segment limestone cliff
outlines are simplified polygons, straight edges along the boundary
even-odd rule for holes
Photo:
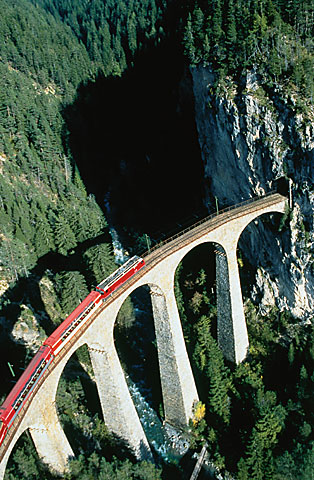
[[[267,86],[256,72],[248,72],[242,83],[236,85],[228,79],[218,95],[214,86],[215,78],[209,67],[199,66],[191,70],[193,82],[196,121],[205,174],[206,202],[211,202],[216,196],[220,207],[239,202],[253,196],[261,195],[277,187],[280,182],[287,187],[290,178],[293,196],[293,207],[283,229],[279,228],[279,221],[271,222],[265,218],[249,226],[240,239],[239,246],[254,269],[255,283],[251,292],[253,298],[265,313],[275,302],[281,309],[288,308],[295,316],[305,319],[312,315],[314,306],[313,263],[313,222],[314,190],[312,186],[314,151],[314,110],[312,105],[303,105],[302,114],[298,98],[292,93],[286,94],[282,88]]]

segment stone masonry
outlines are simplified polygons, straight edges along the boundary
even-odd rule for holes
[[[193,415],[193,407],[198,398],[196,387],[186,349],[174,292],[174,279],[176,270],[180,262],[189,251],[202,243],[211,242],[222,246],[223,257],[217,259],[218,279],[218,306],[220,310],[218,317],[218,334],[219,344],[227,358],[238,363],[244,359],[249,345],[244,313],[236,253],[238,239],[246,226],[258,216],[267,213],[284,211],[287,199],[276,194],[252,203],[249,207],[240,207],[230,212],[223,213],[199,225],[180,236],[154,250],[145,257],[146,266],[124,286],[119,289],[104,305],[103,309],[83,334],[77,340],[58,363],[52,368],[51,372],[35,395],[4,453],[0,465],[0,480],[3,478],[8,458],[17,440],[25,430],[29,429],[39,455],[52,469],[61,474],[66,471],[68,459],[73,456],[73,451],[60,424],[55,404],[57,387],[64,368],[71,356],[80,346],[87,344],[92,362],[105,423],[115,435],[128,444],[138,458],[152,458],[150,448],[131,398],[114,344],[113,331],[117,315],[125,299],[137,288],[144,285],[149,285],[151,293],[157,343],[162,392],[166,422],[179,427],[185,426]],[[221,307],[227,297],[227,308],[225,312]],[[225,284],[223,282],[226,275],[228,277]]]

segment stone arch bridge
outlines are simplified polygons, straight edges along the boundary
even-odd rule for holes
[[[66,364],[75,351],[84,344],[88,346],[105,423],[112,432],[127,442],[138,458],[150,458],[151,451],[130,395],[114,343],[113,330],[117,315],[123,303],[132,291],[143,285],[149,285],[152,299],[165,417],[166,421],[178,427],[186,425],[191,417],[194,403],[199,399],[185,345],[174,292],[174,279],[177,266],[186,254],[201,243],[216,242],[218,329],[218,342],[228,360],[239,363],[245,358],[249,345],[243,305],[236,253],[238,240],[242,232],[249,223],[262,214],[274,212],[284,212],[287,199],[279,194],[275,193],[228,208],[197,223],[184,231],[154,247],[145,257],[146,266],[117,290],[112,295],[56,358],[40,381],[27,404],[21,412],[18,420],[11,428],[0,450],[0,480],[3,478],[7,462],[15,443],[24,431],[29,430],[39,455],[52,469],[61,474],[66,470],[68,459],[75,456],[59,421],[55,403],[57,389],[60,377]]]

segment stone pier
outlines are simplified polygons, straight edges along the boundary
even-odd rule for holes
[[[236,253],[236,249],[229,249],[226,251],[220,246],[216,246],[216,274],[217,296],[217,332],[218,344],[226,359],[235,363],[240,363],[246,357],[249,346],[249,342],[244,312],[241,289]]]
[[[121,441],[128,447],[139,460],[147,459],[152,461],[152,454],[137,413],[129,392],[117,353],[113,343],[110,345],[104,345],[104,343],[97,342],[88,345],[100,401],[105,424],[114,435],[118,442]]]
[[[165,421],[175,426],[182,427],[186,426],[190,418],[192,418],[192,411],[194,403],[198,401],[198,396],[185,344],[179,315],[173,288],[167,290],[166,283],[163,291],[158,285],[150,285],[156,335],[162,392],[163,401],[164,407]]]

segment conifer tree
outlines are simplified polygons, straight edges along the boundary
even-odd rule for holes
[[[76,271],[71,271],[65,273],[61,275],[61,283],[59,277],[59,288],[62,308],[65,314],[69,315],[84,299],[89,293],[87,287],[86,282],[84,276],[80,272]]]
[[[189,14],[185,30],[184,37],[185,54],[188,56],[191,66],[195,65],[196,57],[196,51],[194,39],[194,35],[192,25],[192,21],[191,14]]]
[[[222,21],[223,17],[222,12],[222,7],[221,0],[215,0],[214,6],[214,10],[212,24],[212,38],[214,45],[219,45],[223,35]]]
[[[233,52],[233,50],[236,44],[237,35],[236,22],[235,11],[234,2],[233,0],[229,0],[228,10],[227,15],[227,24],[226,39],[226,43],[229,48],[229,51]]]
[[[36,220],[36,230],[34,242],[35,243],[35,247],[38,257],[40,257],[44,255],[55,248],[54,238],[53,237],[53,233],[50,225],[45,216],[38,213]]]
[[[71,229],[69,224],[66,219],[62,214],[59,214],[56,220],[54,227],[54,240],[58,250],[61,254],[66,255],[68,251],[76,247],[77,244],[75,236]]]
[[[137,31],[136,26],[137,24],[135,12],[134,11],[129,15],[127,23],[128,41],[129,48],[133,56],[137,48]]]
[[[90,248],[83,254],[86,260],[89,267],[93,273],[94,281],[98,284],[117,268],[116,264],[114,262],[112,253],[112,249],[110,245],[106,243],[101,244]]]

